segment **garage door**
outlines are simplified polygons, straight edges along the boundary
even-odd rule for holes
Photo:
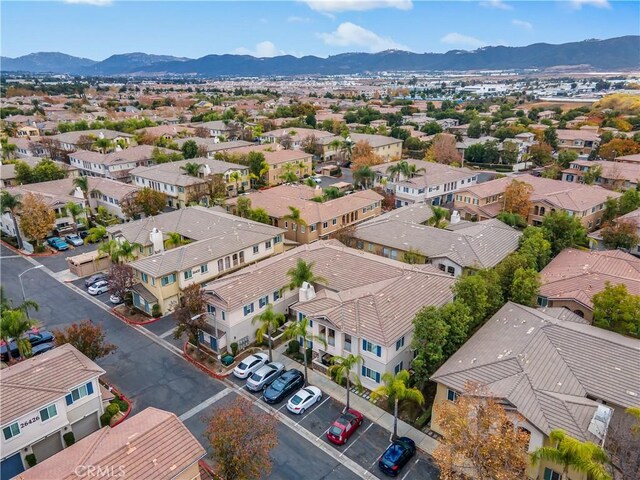
[[[35,456],[38,463],[40,463],[46,459],[54,455],[63,449],[63,446],[61,436],[59,432],[56,432],[37,443],[32,446],[33,452]]]
[[[0,480],[8,480],[16,476],[24,471],[24,468],[20,453],[17,453],[12,456],[4,460],[0,464]]]
[[[86,417],[71,425],[72,430],[74,434],[75,440],[76,442],[85,437],[89,435],[99,429],[99,420],[97,412]]]

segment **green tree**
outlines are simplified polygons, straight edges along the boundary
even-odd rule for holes
[[[346,404],[343,413],[350,409],[350,388],[352,381],[358,389],[362,388],[360,377],[356,372],[360,363],[364,363],[364,358],[360,355],[349,354],[347,357],[338,356],[334,356],[331,360],[332,365],[329,367],[328,372],[331,377],[339,383],[346,382]]]
[[[606,247],[610,249],[617,249],[622,248],[627,250],[631,250],[636,245],[640,244],[640,237],[637,233],[637,227],[632,223],[619,220],[614,224],[607,224],[601,231],[603,242]]]
[[[584,184],[590,185],[597,181],[597,179],[601,176],[602,172],[602,168],[599,164],[595,166],[592,166],[585,172],[583,174],[582,180]]]
[[[497,273],[493,270],[483,270],[473,273],[466,273],[460,276],[454,285],[453,290],[455,298],[468,306],[471,310],[473,317],[472,329],[479,325],[487,318],[492,315],[503,305],[503,301],[501,285]]]
[[[93,141],[91,148],[97,150],[101,153],[105,154],[106,153],[113,149],[115,143],[111,140],[106,138],[98,138]]]
[[[586,231],[579,218],[575,216],[571,216],[565,211],[557,210],[545,216],[542,225],[542,229],[546,239],[550,241],[553,257],[566,248],[587,245]]]
[[[74,224],[74,229],[77,234],[78,228],[78,219],[85,214],[85,210],[82,206],[77,203],[71,201],[65,204],[65,209],[68,215],[72,217]]]
[[[95,243],[102,242],[107,233],[106,228],[102,225],[98,225],[89,229],[87,237],[85,239],[85,243]]]
[[[445,305],[440,308],[440,314],[445,322],[448,326],[448,331],[447,340],[444,346],[444,353],[446,358],[450,357],[454,353],[465,343],[469,336],[471,326],[473,322],[473,318],[470,307],[459,301],[455,301]]]
[[[286,272],[290,280],[290,281],[287,287],[292,290],[301,288],[304,282],[311,284],[318,283],[327,284],[328,282],[324,277],[314,275],[313,270],[315,263],[313,262],[306,262],[302,259],[298,259],[295,267],[293,267]]]
[[[0,315],[0,336],[7,346],[7,351],[9,363],[13,361],[10,346],[10,339],[14,339],[18,347],[19,355],[23,358],[28,358],[31,354],[31,344],[24,334],[35,326],[35,321],[27,317],[26,310],[16,309],[3,309]]]
[[[626,190],[618,200],[618,204],[617,215],[621,216],[640,208],[640,190],[636,189],[630,189]]]
[[[289,206],[290,213],[283,217],[284,220],[292,222],[292,228],[295,234],[295,241],[298,242],[298,230],[302,227],[307,227],[307,222],[302,218],[300,210],[297,207]]]
[[[598,293],[593,296],[593,323],[598,327],[614,331],[621,334],[629,336],[640,337],[640,295],[633,295],[628,292],[626,285],[622,284],[613,285],[606,281],[604,290]]]
[[[402,370],[394,375],[389,372],[383,374],[382,379],[384,384],[376,388],[372,393],[372,397],[374,400],[378,398],[387,398],[394,406],[394,424],[393,428],[392,439],[397,439],[398,406],[400,402],[411,402],[416,403],[421,406],[424,404],[424,397],[418,388],[408,386],[410,376],[408,370]]]
[[[366,189],[372,185],[375,178],[375,172],[368,166],[362,166],[353,171],[353,177],[354,185],[361,188]]]
[[[274,312],[272,304],[268,304],[265,310],[260,314],[253,317],[252,324],[260,324],[256,332],[256,338],[257,342],[262,342],[266,333],[268,341],[269,361],[270,363],[272,360],[272,332],[278,329],[285,321],[285,316],[281,313]]]
[[[530,259],[530,266],[540,271],[547,265],[551,258],[551,244],[545,237],[544,232],[540,227],[528,226],[523,232],[523,234],[519,242],[519,253]]]
[[[503,298],[507,299],[511,299],[512,295],[511,295],[515,272],[519,269],[525,269],[534,268],[535,264],[532,258],[519,252],[514,252],[506,257],[497,265],[494,268],[499,280],[502,292]]]
[[[558,164],[564,169],[569,168],[570,164],[578,159],[578,154],[575,150],[570,150],[564,149],[566,150],[561,150],[558,154]]]
[[[239,184],[242,178],[242,176],[241,172],[236,170],[232,172],[229,176],[229,180],[234,182],[235,184],[235,189],[236,193],[239,192]]]
[[[33,171],[31,167],[27,163],[23,161],[16,161],[14,165],[15,179],[18,184],[23,185],[29,184],[34,182],[33,175]]]
[[[195,162],[188,162],[186,163],[179,168],[184,171],[187,175],[198,178],[200,173],[200,169],[201,165],[199,163]],[[192,158],[194,157],[189,157]]]
[[[527,306],[535,306],[540,286],[540,280],[538,272],[535,269],[519,267],[514,273],[513,281],[511,285],[509,300]]]
[[[32,180],[37,183],[62,179],[66,177],[66,172],[63,167],[60,166],[50,159],[43,159],[32,169]]]
[[[265,209],[261,208],[257,208],[251,210],[249,214],[249,219],[258,222],[268,225],[271,225],[271,219],[268,213]]]
[[[426,385],[431,376],[446,359],[445,350],[449,329],[438,308],[434,306],[427,306],[418,311],[414,317],[413,321],[414,331],[412,343],[412,347],[416,350],[416,356],[412,363],[412,367],[415,373],[415,380],[417,385],[422,386]]]
[[[296,322],[292,322],[286,329],[284,333],[284,338],[290,340],[295,339],[299,339],[303,349],[305,385],[308,383],[307,358],[308,342],[314,342],[315,341],[321,343],[326,347],[326,340],[322,337],[312,334],[310,328],[310,323],[308,317],[304,317]]]
[[[471,121],[467,130],[467,136],[470,138],[478,138],[481,136],[482,132],[482,126],[479,120],[475,119]]]
[[[168,249],[181,246],[190,242],[183,238],[181,234],[177,232],[165,232],[166,238],[164,242],[164,248]]]
[[[0,195],[0,207],[3,213],[7,211],[10,213],[16,234],[16,239],[19,250],[23,248],[23,242],[18,225],[17,218],[17,213],[22,205],[20,198],[20,195],[12,195],[9,191],[3,190]]]
[[[191,159],[197,157],[198,151],[198,147],[197,143],[193,140],[188,140],[183,143],[181,150],[184,159]]]
[[[236,211],[237,215],[243,218],[249,218],[251,211],[251,198],[244,196],[242,196],[237,199],[236,206]]]
[[[558,464],[563,467],[563,479],[569,480],[568,473],[570,468],[587,475],[591,480],[611,480],[612,478],[607,471],[606,466],[609,461],[605,452],[598,446],[590,442],[582,442],[570,436],[560,429],[554,429],[548,436],[553,446],[545,447],[540,447],[531,454],[531,461],[534,466],[545,460]]]
[[[558,138],[557,133],[555,128],[551,127],[549,128],[548,128],[544,131],[543,136],[544,142],[551,146],[554,150],[557,149],[558,145]]]
[[[449,214],[448,210],[444,208],[436,206],[431,206],[432,215],[427,221],[428,225],[430,225],[436,228],[441,229],[445,228],[447,225],[447,218]]]

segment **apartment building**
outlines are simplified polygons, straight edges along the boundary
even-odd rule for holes
[[[379,194],[371,190],[357,191],[352,194],[331,200],[320,202],[312,200],[323,195],[322,188],[303,185],[282,185],[242,196],[251,200],[251,208],[262,208],[267,212],[273,225],[284,229],[286,239],[298,243],[310,243],[321,239],[325,239],[330,235],[345,227],[356,224],[380,214],[383,197]],[[229,212],[237,214],[237,207],[238,197],[227,202],[226,208]],[[292,212],[290,207],[300,210],[300,216],[304,223],[292,221],[289,217]]]
[[[88,150],[81,150],[75,151],[69,154],[69,160],[71,165],[79,169],[83,175],[100,177],[129,182],[130,180],[130,172],[137,167],[146,166],[153,163],[153,152],[157,147],[145,145],[131,147],[123,150],[122,149],[106,154]],[[169,152],[166,148],[161,150]]]
[[[253,143],[241,140],[221,142],[219,139],[215,138],[185,137],[174,141],[180,149],[188,141],[194,141],[198,147],[199,150],[206,151],[206,156],[209,158],[215,158],[216,153],[228,152],[238,148],[252,146]]]
[[[104,412],[102,398],[102,388],[98,382],[99,377],[105,373],[103,369],[69,344],[64,344],[48,352],[0,370],[0,400],[2,407],[0,414],[0,422],[2,429],[0,475],[1,480],[8,480],[23,472],[28,466],[25,456],[33,454],[38,462],[42,462],[67,447],[65,436],[72,432],[75,442],[83,439],[100,428],[99,416]]]
[[[604,441],[610,426],[628,420],[624,410],[629,407],[637,406],[640,389],[640,376],[634,374],[640,361],[640,350],[636,340],[586,324],[583,319],[562,308],[539,310],[508,302],[430,377],[438,385],[433,406],[431,429],[442,434],[437,405],[455,401],[469,382],[477,384],[506,407],[516,427],[529,434],[528,453],[544,446],[553,447],[548,435],[555,429],[561,429],[579,441],[589,441],[600,445]],[[530,480],[570,478],[577,480],[587,480],[587,475],[570,468],[566,478],[563,465],[544,460],[535,465],[528,464],[525,478]]]
[[[111,130],[103,129],[94,130],[73,131],[50,136],[50,138],[59,142],[62,149],[68,152],[72,152],[86,147],[87,146],[81,145],[82,139],[87,137],[95,139],[107,139],[112,141],[114,145],[120,144],[125,147],[129,146],[132,143],[133,135]]]
[[[333,133],[325,131],[305,128],[283,128],[270,131],[263,134],[260,138],[261,142],[266,143],[280,143],[282,138],[289,138],[291,142],[291,148],[297,150],[302,148],[302,144],[305,139],[313,136],[317,141],[330,138],[337,138]]]
[[[594,183],[603,187],[614,190],[627,190],[631,188],[637,188],[640,177],[640,163],[635,164],[609,161],[599,161],[578,160],[571,162],[568,169],[562,170],[562,180],[567,182],[584,183],[584,175],[592,169],[599,168],[602,172],[594,179]]]
[[[8,143],[16,146],[15,154],[19,158],[24,158],[37,157],[41,158],[50,156],[48,150],[42,146],[40,142],[36,140],[32,140],[25,138],[8,138]]]
[[[323,138],[318,142],[323,147],[323,154],[322,156],[325,161],[329,161],[335,156],[341,153],[342,147],[336,147],[332,144],[337,140],[341,143],[345,141],[350,142],[354,145],[362,141],[366,142],[371,146],[374,153],[382,158],[385,163],[400,159],[402,155],[402,147],[403,141],[395,138],[381,135],[364,134],[356,133],[351,133],[349,137],[345,139],[336,136]]]
[[[321,342],[308,342],[316,360],[337,355],[346,356],[350,353],[362,355],[365,360],[360,373],[364,387],[371,389],[380,386],[382,374],[410,368],[413,353],[410,348],[413,330],[412,319],[419,309],[428,305],[440,306],[451,301],[454,278],[428,265],[410,265],[348,248],[334,239],[301,246],[208,284],[205,288],[210,318],[230,341],[246,344],[255,339],[256,327],[251,320],[271,304],[276,312],[288,313],[291,319],[309,318],[312,333],[325,339],[326,346]],[[286,288],[290,281],[287,271],[295,266],[299,259],[313,264],[313,274],[327,278],[327,284],[306,285],[297,291]]]
[[[593,149],[597,148],[600,141],[600,137],[597,131],[588,129],[570,130],[559,129],[556,131],[558,139],[558,150],[562,150],[566,149],[575,151],[580,155],[589,155]]]

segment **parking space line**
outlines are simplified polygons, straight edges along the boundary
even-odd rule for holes
[[[417,458],[412,466],[410,467],[402,478],[401,480],[405,480],[406,478],[412,470],[415,465],[419,462],[420,458]]]
[[[298,424],[308,417],[309,415],[319,408],[327,401],[331,398],[331,397],[327,395],[327,398],[324,400],[319,404],[315,404],[311,410],[303,417],[297,422],[296,423]]]
[[[371,422],[368,427],[357,436],[341,453],[340,456],[344,455],[345,452],[355,443],[375,424],[372,422]]]
[[[179,419],[184,422],[198,413],[232,392],[232,390],[226,387],[225,389],[206,400],[202,402],[186,412],[180,415]]]
[[[159,335],[158,334],[159,338],[163,338],[163,339],[170,335],[171,335],[175,332],[175,328],[173,328],[169,330]]]

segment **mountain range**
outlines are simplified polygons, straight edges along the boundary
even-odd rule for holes
[[[192,74],[208,77],[229,76],[299,75],[372,73],[386,71],[454,71],[516,69],[543,69],[560,66],[582,66],[598,71],[614,69],[640,69],[640,36],[624,36],[603,40],[588,40],[555,45],[543,43],[538,43],[522,47],[490,46],[471,51],[454,50],[443,53],[416,53],[398,50],[389,50],[377,53],[345,53],[324,58],[313,56],[296,57],[287,55],[265,58],[258,58],[247,55],[208,55],[197,59],[140,53],[114,55],[102,61],[96,61],[55,52],[34,53],[16,58],[0,57],[0,68],[5,72],[53,73],[92,76],[144,75],[183,75]]]

